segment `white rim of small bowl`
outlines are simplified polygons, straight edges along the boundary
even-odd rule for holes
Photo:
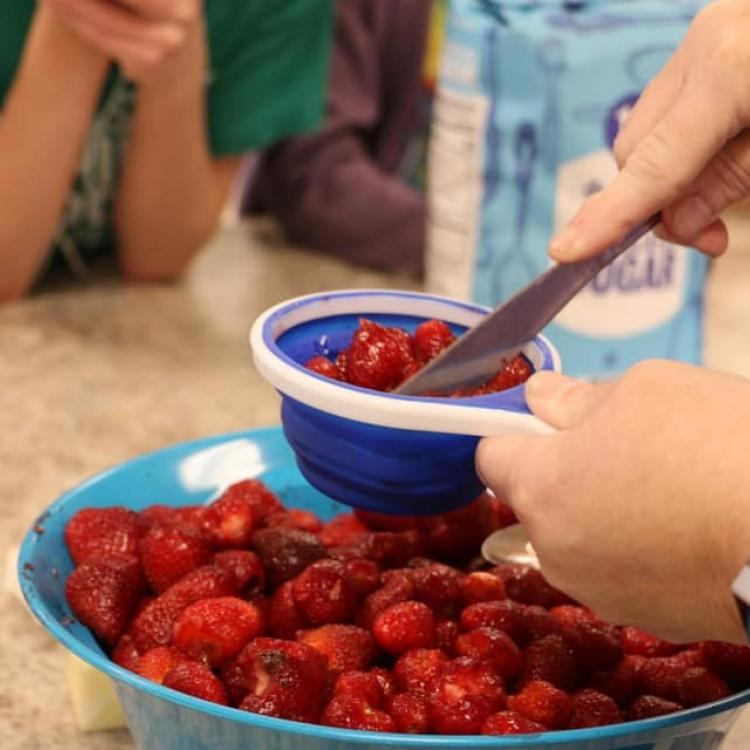
[[[282,352],[275,342],[288,330],[315,319],[339,315],[393,314],[410,315],[427,319],[438,318],[454,324],[470,326],[490,310],[486,307],[436,295],[396,290],[356,289],[310,294],[285,301],[267,310],[253,324],[249,337],[254,362],[260,374],[282,394],[312,407],[336,416],[364,423],[392,428],[480,436],[527,432],[549,432],[550,428],[530,414],[500,408],[491,404],[467,404],[466,400],[434,399],[381,393],[333,381],[306,370]],[[532,362],[548,354],[554,371],[561,371],[560,355],[547,338],[541,335],[523,349]]]

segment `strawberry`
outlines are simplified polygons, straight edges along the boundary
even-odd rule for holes
[[[391,606],[377,615],[374,621],[372,631],[376,640],[383,649],[392,654],[401,654],[412,649],[433,647],[436,641],[435,618],[431,610],[424,603],[413,601],[405,601]]]
[[[488,666],[462,656],[445,666],[438,677],[431,683],[428,704],[430,724],[435,731],[441,734],[478,734],[486,720],[491,714],[506,708],[506,695],[501,678]]]
[[[415,331],[414,336],[414,347],[416,356],[423,362],[428,362],[439,354],[454,342],[455,336],[447,324],[438,320],[430,320],[419,325]]]
[[[666,700],[655,696],[643,695],[636,699],[625,714],[628,721],[635,721],[657,717],[683,710],[683,706],[675,702]]]
[[[263,562],[269,585],[274,589],[295,577],[312,563],[327,556],[325,548],[317,536],[303,531],[281,527],[259,529],[251,536],[251,545]]]
[[[459,585],[460,575],[457,570],[449,566],[430,562],[430,563],[412,569],[410,575],[415,588],[414,599],[423,602],[438,616],[448,616],[453,614],[459,595]]]
[[[122,667],[134,672],[140,659],[140,655],[131,636],[125,633],[120,639],[110,654],[113,662]]]
[[[509,504],[493,496],[490,496],[490,501],[494,516],[494,526],[499,529],[519,523],[517,516]]]
[[[355,670],[359,671],[367,669],[376,656],[377,650],[376,644],[369,632],[356,626],[341,624],[326,624],[314,630],[304,631],[298,635],[298,640],[317,651],[325,657],[329,668],[332,673],[338,673]]]
[[[378,614],[394,604],[408,600],[414,595],[414,586],[409,575],[399,571],[394,571],[394,575],[389,576],[383,586],[368,595],[361,606],[355,619],[356,623],[362,627],[371,629]]]
[[[257,638],[246,646],[236,660],[247,680],[248,694],[240,705],[241,709],[275,717],[301,721],[314,722],[318,720],[327,692],[329,676],[324,657],[313,648],[303,643],[298,643],[269,638]]]
[[[288,509],[288,510],[272,513],[267,517],[266,522],[268,527],[272,527],[279,526],[289,528],[293,528],[315,534],[319,534],[324,528],[323,522],[313,512],[299,509]]]
[[[236,656],[250,640],[260,635],[262,630],[262,617],[258,608],[252,604],[235,597],[220,597],[209,599],[203,599],[188,606],[180,615],[175,624],[173,632],[173,642],[176,647],[193,658],[203,660],[215,667]]]
[[[370,672],[354,670],[340,673],[335,681],[333,689],[333,695],[346,694],[352,694],[361,696],[372,706],[376,708],[382,707],[385,697],[382,685],[377,675]]]
[[[396,692],[396,687],[395,680],[391,672],[382,667],[374,667],[368,672],[377,678],[383,692],[384,697],[386,700],[393,696]]]
[[[387,703],[387,712],[392,718],[398,732],[413,734],[426,734],[429,729],[429,715],[426,697],[421,695],[405,692],[392,696]]]
[[[521,605],[520,616],[523,623],[524,629],[528,634],[529,640],[536,640],[549,635],[556,635],[565,636],[565,625],[560,620],[552,615],[550,611],[539,605]]]
[[[685,671],[680,681],[677,692],[677,696],[681,704],[688,708],[716,701],[729,696],[731,691],[726,682],[703,667],[694,667]]]
[[[551,729],[565,729],[568,725],[573,708],[572,699],[568,694],[548,682],[535,680],[527,683],[518,693],[508,698],[508,708],[535,722],[543,725]]]
[[[216,566],[208,565],[189,573],[141,610],[132,622],[130,633],[139,651],[143,653],[157,646],[169,645],[172,640],[174,624],[184,609],[191,604],[201,599],[235,595],[234,578]]]
[[[65,594],[69,606],[80,622],[93,630],[96,635],[110,645],[115,645],[127,629],[132,615],[144,590],[145,584],[137,558],[131,555],[108,554],[89,558],[72,572],[66,581]]]
[[[675,701],[679,700],[679,686],[687,671],[694,666],[700,666],[700,656],[685,656],[688,652],[671,656],[657,657],[646,660],[641,666],[638,676],[638,688],[644,694],[651,695]]]
[[[603,621],[587,608],[579,605],[568,604],[564,604],[553,607],[549,610],[550,614],[558,620],[562,625],[571,625],[582,621],[589,622],[603,623]]]
[[[505,598],[505,585],[501,579],[487,572],[473,572],[464,576],[458,581],[459,599],[464,607],[480,602],[501,600]]]
[[[437,649],[413,649],[401,655],[394,666],[392,675],[399,690],[410,693],[423,695],[427,693],[432,682],[439,676],[443,669],[449,662],[447,655],[442,651]]]
[[[405,369],[414,359],[413,343],[409,335],[398,329],[385,327],[372,321],[362,319],[353,336],[352,343],[347,351],[344,369],[344,378],[347,383],[362,387],[380,391],[390,391],[402,381]]]
[[[303,619],[308,625],[317,626],[332,623],[346,622],[353,616],[356,604],[356,595],[346,575],[346,566],[338,560],[320,560],[310,565],[292,581],[292,593],[297,608]]]
[[[557,635],[548,635],[527,645],[523,650],[524,668],[521,678],[522,684],[532,681],[545,681],[562,690],[571,691],[579,684],[579,670],[577,662],[570,647],[562,637]]]
[[[453,511],[435,516],[431,516],[423,518],[423,525],[427,535],[427,550],[430,555],[441,561],[456,563],[462,563],[474,556],[484,540],[496,527],[496,520],[492,497],[485,492],[468,505]]]
[[[643,658],[632,655],[626,655],[615,667],[609,670],[596,672],[591,676],[588,686],[611,697],[622,707],[626,707],[634,696],[638,683],[638,675]]]
[[[362,523],[366,529],[373,531],[383,531],[400,532],[412,530],[420,530],[423,526],[423,520],[421,517],[390,514],[386,514],[358,508],[353,512],[356,519]]]
[[[565,624],[563,635],[572,649],[575,657],[583,669],[588,671],[605,670],[615,667],[622,660],[623,652],[615,627],[588,620],[579,621]]]
[[[182,661],[176,665],[165,675],[163,683],[165,687],[173,689],[200,699],[223,705],[228,705],[226,693],[223,686],[219,680],[205,664],[193,661]]]
[[[485,662],[491,665],[497,673],[507,682],[511,681],[521,674],[524,665],[520,650],[510,637],[503,631],[487,627],[483,627],[458,636],[455,642],[455,653],[461,656],[470,657],[477,661]]]
[[[361,556],[384,565],[399,567],[405,564],[412,558],[424,553],[427,541],[425,532],[416,529],[399,532],[370,532],[362,538],[360,545]]]
[[[633,626],[627,626],[622,628],[620,635],[620,639],[622,647],[624,653],[650,657],[670,656],[678,651],[679,647],[675,645],[647,633]]]
[[[436,646],[447,653],[453,653],[455,642],[460,632],[459,625],[455,620],[443,619],[436,622]]]
[[[202,531],[205,512],[205,506],[184,506],[152,505],[140,512],[138,520],[140,530],[142,535],[155,526],[182,527],[186,526],[198,531]]]
[[[503,580],[509,598],[521,603],[541,606],[547,608],[562,604],[570,603],[570,598],[550,585],[538,570],[519,564],[504,564],[494,568],[491,572]]]
[[[511,360],[503,365],[502,369],[484,386],[483,390],[488,393],[502,391],[514,387],[523,383],[533,374],[533,368],[527,359],[522,354],[518,354]]]
[[[141,676],[158,684],[162,684],[167,673],[176,665],[187,660],[187,658],[182,652],[175,648],[167,646],[161,646],[149,650],[140,657],[134,671]]]
[[[293,581],[288,581],[277,588],[271,598],[268,614],[268,621],[270,632],[278,638],[294,639],[297,632],[304,627],[304,623],[295,601],[293,593]]]
[[[244,504],[250,508],[258,525],[264,525],[270,515],[286,510],[276,495],[269,490],[260,480],[248,479],[236,483],[227,488],[224,492],[212,505],[223,501],[230,507],[239,507]]]
[[[251,535],[259,522],[253,505],[242,492],[227,492],[206,508],[203,527],[205,532],[215,547],[223,549],[234,549],[247,547],[250,542]]]
[[[739,645],[717,642],[703,642],[699,647],[705,661],[706,666],[736,689],[742,689],[750,687],[750,647],[745,645]]]
[[[265,572],[261,561],[258,555],[246,550],[227,550],[215,554],[212,560],[213,564],[231,576],[237,592],[247,596],[253,596],[265,590]]]
[[[504,631],[518,644],[523,644],[528,640],[529,634],[528,628],[526,623],[524,607],[518,603],[508,600],[496,602],[482,602],[468,606],[462,612],[460,618],[461,627],[465,630],[472,630],[484,626],[488,626]]]
[[[208,562],[212,554],[211,545],[203,535],[190,527],[182,526],[169,527],[157,525],[149,530],[140,541],[140,558],[145,576],[154,591],[160,594],[186,574],[197,569]]]
[[[498,736],[525,734],[533,734],[547,731],[547,727],[533,721],[514,711],[502,711],[489,716],[482,727],[482,734]]]
[[[339,374],[336,364],[324,356],[320,355],[311,358],[305,362],[305,368],[325,377],[335,380],[338,380]]]
[[[112,507],[108,508],[88,508],[78,511],[66,525],[64,533],[65,542],[75,565],[80,565],[90,558],[96,556],[104,556],[113,554],[137,556],[140,527],[137,514],[123,507]]]
[[[349,729],[370,731],[389,732],[396,732],[396,726],[393,719],[385,712],[373,707],[360,695],[344,695],[340,694],[333,697],[324,710],[321,717],[321,724],[328,726]]]
[[[361,541],[368,531],[367,527],[352,514],[343,514],[333,518],[332,520],[325,524],[320,534],[320,541],[327,547],[334,547],[350,545],[355,545]]]
[[[623,722],[623,716],[618,706],[612,698],[592,689],[584,689],[575,693],[572,697],[572,711],[569,728],[584,728],[602,726]]]
[[[249,690],[249,683],[242,667],[237,658],[224,663],[219,670],[219,677],[224,687],[229,705],[235,707],[239,707],[248,694]]]
[[[357,557],[344,561],[345,577],[354,594],[358,597],[363,597],[370,594],[380,586],[380,567],[373,561]]]

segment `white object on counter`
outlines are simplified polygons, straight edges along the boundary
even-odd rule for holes
[[[66,652],[66,674],[73,711],[78,728],[86,732],[100,731],[126,727],[126,720],[113,686],[108,677],[71,653]]]

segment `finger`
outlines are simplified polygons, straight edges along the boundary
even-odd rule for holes
[[[552,372],[538,372],[526,382],[525,393],[529,406],[536,416],[557,429],[564,430],[578,427],[610,394],[611,385],[607,383],[592,384],[583,382]]]
[[[681,95],[667,114],[638,144],[615,179],[600,192],[587,200],[570,223],[550,244],[550,253],[555,260],[566,262],[594,256],[621,239],[628,231],[677,199],[696,178],[713,157],[736,133],[735,120],[718,88],[698,80],[686,83]]]
[[[485,438],[478,445],[475,462],[478,474],[482,480],[496,495],[509,503],[522,522],[525,515],[523,497],[534,494],[531,483],[538,473],[532,469],[537,465],[539,456],[544,444],[550,437],[520,435]]]
[[[196,0],[117,0],[120,4],[145,17],[155,20],[171,21],[181,24],[188,24],[195,20],[200,14],[200,2]]]
[[[68,20],[70,25],[82,38],[109,58],[117,62],[121,67],[127,79],[137,79],[139,71],[146,69],[158,63],[164,53],[160,47],[145,42],[120,38],[101,32],[94,26],[86,21],[74,17]]]
[[[168,47],[178,46],[185,40],[186,32],[182,27],[173,23],[158,23],[141,18],[131,12],[112,3],[99,0],[47,0],[50,4],[67,15],[70,19],[74,18],[104,35],[135,41],[164,45]]]
[[[688,243],[716,221],[723,211],[750,196],[750,131],[745,131],[730,142],[713,158],[688,190],[687,195],[681,198],[665,212],[664,221],[670,233],[684,243]]]
[[[642,92],[635,105],[620,128],[613,149],[618,166],[622,167],[636,146],[663,118],[677,99],[685,82],[682,49],[680,47]]]
[[[681,239],[673,235],[664,224],[660,224],[653,232],[656,236],[665,241],[696,248],[710,257],[717,257],[723,254],[727,250],[729,238],[727,227],[722,219],[716,219],[696,236],[688,240]],[[664,211],[664,222],[668,221],[667,215],[670,209]]]

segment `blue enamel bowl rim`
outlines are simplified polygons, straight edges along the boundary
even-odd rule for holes
[[[317,293],[287,300],[267,310],[253,324],[249,338],[255,364],[260,374],[285,396],[343,418],[396,429],[411,429],[471,435],[495,434],[499,431],[546,431],[538,419],[516,404],[523,385],[497,393],[481,396],[448,399],[382,393],[332,380],[307,369],[284,352],[277,341],[285,332],[317,317],[304,315],[305,308],[335,306],[317,318],[340,315],[392,312],[417,317],[442,317],[452,323],[451,310],[467,321],[487,314],[490,310],[484,306],[428,293],[397,290],[369,289],[349,289]],[[538,369],[562,370],[559,353],[545,336],[539,335],[523,349]],[[347,304],[360,298],[370,301],[360,306]],[[388,308],[388,300],[397,300],[397,305]],[[382,309],[374,311],[373,306],[380,304]],[[420,305],[426,310],[417,310]]]
[[[31,560],[33,548],[44,537],[34,530],[35,522],[24,537],[18,560],[18,576],[24,597],[34,615],[54,638],[84,661],[114,679],[162,700],[218,718],[254,727],[331,741],[435,748],[496,747],[529,747],[532,743],[540,746],[558,743],[590,742],[596,740],[649,732],[695,721],[742,706],[750,701],[750,690],[743,691],[716,702],[662,717],[595,728],[547,732],[542,734],[507,737],[478,736],[414,735],[340,729],[267,717],[203,701],[159,685],[120,667],[73,636],[47,609],[33,584],[24,574],[25,564]],[[142,455],[100,472],[62,495],[41,514],[40,519],[59,512],[84,490],[123,474],[156,457],[168,458],[187,449],[199,450],[240,438],[258,441],[280,432],[279,426],[224,434],[180,443]]]

